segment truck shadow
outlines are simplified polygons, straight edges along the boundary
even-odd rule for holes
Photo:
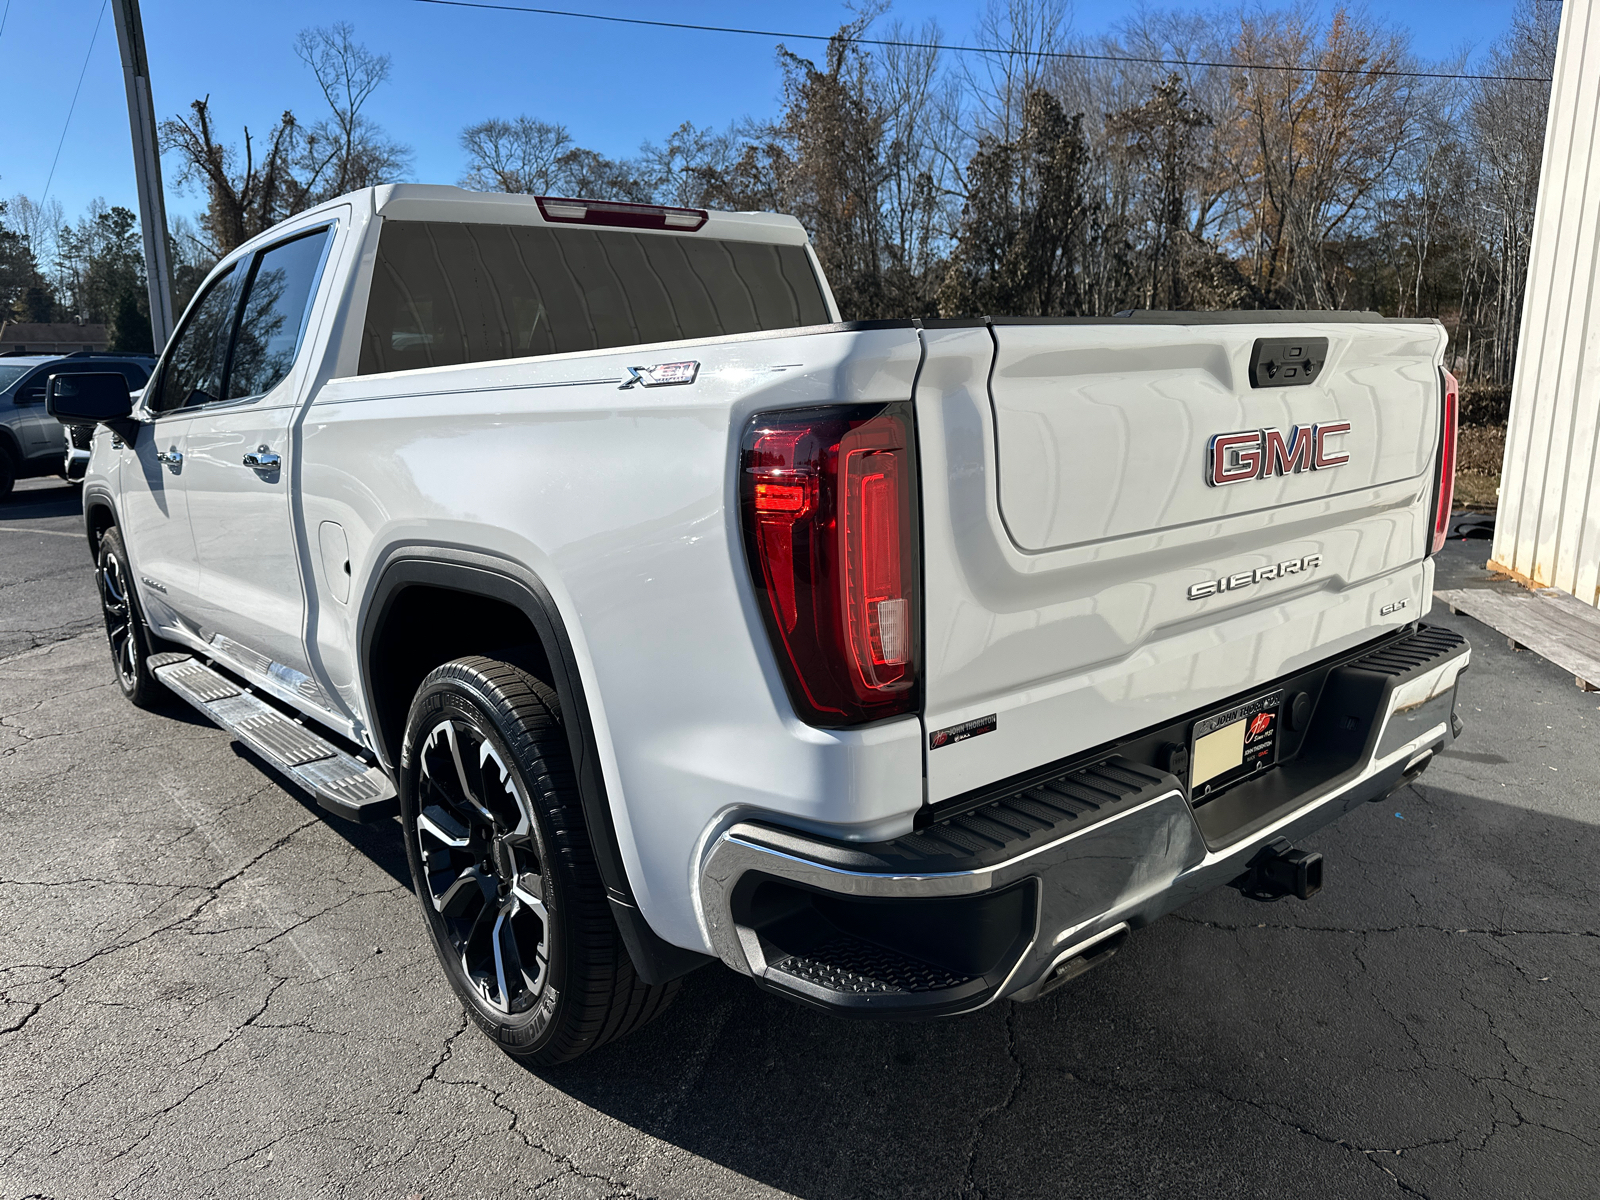
[[[6,522],[77,516],[81,516],[83,510],[81,488],[54,480],[56,486],[48,486],[49,481],[23,481],[18,484],[11,495],[0,502],[0,522]]]
[[[403,887],[410,891],[412,883],[398,819],[381,820],[370,824],[353,822],[333,815],[323,808],[314,797],[272,766],[252,749],[237,740],[230,743],[233,754],[251,765],[304,807],[310,815],[318,817],[337,835]],[[186,704],[175,702],[174,707],[181,707],[186,712],[171,714],[212,728]]]
[[[1600,1010],[1600,903],[1579,874],[1546,869],[1557,848],[1568,863],[1600,861],[1600,828],[1428,785],[1424,783],[1356,813],[1308,844],[1328,856],[1330,888],[1312,901],[1257,905],[1225,888],[1138,933],[1110,964],[1032,1005],[1006,1005],[932,1025],[844,1021],[769,995],[716,965],[688,977],[672,1010],[648,1029],[570,1066],[537,1072],[544,1082],[621,1122],[741,1176],[811,1200],[864,1196],[1285,1195],[1285,1180],[1322,1178],[1319,1195],[1392,1194],[1398,1179],[1432,1194],[1461,1194],[1459,1147],[1487,1142],[1531,1090],[1548,1125],[1586,1136],[1600,1060],[1584,1014]],[[1566,1195],[1558,1173],[1543,1187],[1522,1175],[1506,1187]],[[1508,1138],[1499,1161],[1510,1176],[1520,1153]],[[1496,1169],[1494,1152],[1475,1159],[1474,1178]]]

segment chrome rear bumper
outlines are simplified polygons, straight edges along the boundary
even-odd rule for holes
[[[1417,772],[1455,737],[1454,692],[1471,650],[1457,634],[1425,628],[1334,669],[1366,688],[1344,689],[1371,704],[1359,753],[1324,783],[1241,822],[1235,836],[1219,837],[1215,820],[1199,819],[1177,777],[1113,755],[893,842],[870,846],[826,841],[754,820],[735,822],[711,843],[699,879],[699,901],[710,944],[728,966],[797,999],[839,1011],[887,1015],[965,1012],[1003,997],[1028,999],[1109,953],[1123,935],[1238,877],[1261,847],[1279,837],[1295,842],[1368,800],[1378,800]],[[1348,722],[1324,689],[1317,722]],[[996,922],[1019,921],[1014,934]],[[961,846],[977,846],[963,864]],[[1052,825],[1050,813],[1070,809]]]

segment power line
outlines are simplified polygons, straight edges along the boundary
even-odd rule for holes
[[[1116,62],[1178,67],[1205,67],[1241,70],[1294,71],[1315,74],[1365,75],[1405,78],[1549,83],[1551,78],[1486,74],[1364,69],[1198,60],[1061,51],[1033,51],[1031,57],[1097,62]],[[681,30],[720,33],[789,40],[830,41],[834,35],[808,34],[646,19],[470,0],[415,0],[415,2],[443,6],[555,16],[617,24]],[[942,50],[958,53],[994,55],[1005,51],[986,47],[858,37],[850,40],[856,44],[889,48]]]
[[[40,202],[41,207],[47,198],[59,158],[70,124],[81,88],[98,35],[109,0],[104,0],[97,20],[68,112],[64,126]]]
[[[3,36],[4,29],[9,13],[9,9],[11,5],[11,0],[7,0],[4,12],[0,14],[0,36]]]

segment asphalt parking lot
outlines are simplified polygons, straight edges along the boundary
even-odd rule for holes
[[[1578,692],[1569,675],[1465,618],[1434,611],[1476,644],[1459,705],[1467,735],[1414,786],[1355,813],[1308,845],[1327,856],[1327,889],[1311,901],[1256,905],[1225,889],[1140,932],[1110,964],[1042,1000],[939,1024],[848,1024],[766,996],[719,966],[691,975],[674,1009],[643,1033],[562,1069],[531,1072],[494,1049],[467,1024],[424,945],[396,827],[344,826],[283,785],[227,737],[182,712],[142,713],[121,701],[101,635],[74,491],[50,481],[21,484],[0,519],[0,1197],[354,1196],[359,1197],[1025,1197],[1581,1197],[1600,1192],[1600,795],[1600,696]],[[1441,565],[1455,585],[1481,580],[1487,543],[1452,543]]]

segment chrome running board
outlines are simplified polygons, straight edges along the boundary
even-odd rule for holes
[[[398,798],[392,782],[382,771],[361,761],[251,692],[246,686],[187,654],[167,653],[151,657],[152,674],[166,687],[312,795],[322,808],[344,819],[365,823],[386,819],[398,813]]]

